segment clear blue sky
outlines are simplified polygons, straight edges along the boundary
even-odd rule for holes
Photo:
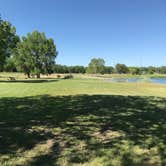
[[[59,54],[56,61],[60,64],[71,65],[87,65],[91,58],[96,57],[100,57],[105,59],[107,65],[114,65],[117,63],[124,63],[128,65],[144,66],[153,65],[157,66],[162,65],[166,65],[166,0],[0,0],[0,11],[2,18],[10,21],[17,29],[17,33],[22,36],[34,30],[44,31],[48,37],[52,37],[55,41]]]

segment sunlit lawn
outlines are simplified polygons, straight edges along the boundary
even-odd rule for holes
[[[53,165],[66,166],[70,165],[91,166],[166,166],[166,86],[148,83],[111,83],[104,80],[90,79],[81,79],[77,78],[72,80],[55,79],[27,80],[17,80],[11,83],[1,78],[0,85],[0,165]]]

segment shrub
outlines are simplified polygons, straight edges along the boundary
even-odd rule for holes
[[[57,78],[61,78],[61,74],[60,76],[58,73]]]
[[[70,75],[66,75],[65,74],[64,79],[72,79],[73,77],[73,75],[69,74]]]

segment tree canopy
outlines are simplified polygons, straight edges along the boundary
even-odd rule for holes
[[[116,72],[120,74],[124,74],[129,72],[129,71],[128,67],[124,64],[116,64],[115,69],[116,67]]]
[[[13,51],[13,50],[16,46],[17,42],[19,42],[19,38],[16,34],[16,28],[13,26],[12,26],[10,22],[2,20],[0,16],[0,71],[2,71],[4,67],[6,59],[11,55],[12,55]]]
[[[91,60],[89,64],[87,69],[87,73],[93,74],[97,74],[98,73],[103,74],[104,72],[105,63],[104,59],[100,58],[95,58],[91,59]]]
[[[36,75],[39,79],[40,75],[41,74],[49,74],[53,72],[53,66],[55,63],[55,59],[57,55],[56,47],[54,43],[53,39],[47,39],[44,33],[41,33],[37,31],[33,31],[35,32],[29,33],[28,32],[27,36],[22,38],[21,42],[17,44],[16,51],[15,60],[17,69],[20,71],[21,71],[28,75],[29,78],[31,74],[32,75]]]

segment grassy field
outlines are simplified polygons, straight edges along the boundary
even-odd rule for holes
[[[0,80],[0,165],[5,166],[28,165],[82,166],[166,166],[166,85],[147,83],[111,83],[104,79],[91,78],[83,76],[83,77],[78,76],[72,80],[57,79],[50,77],[49,79],[43,78],[39,80],[35,79],[30,80],[24,79],[23,75],[18,74],[12,75],[17,78],[16,81],[8,81],[8,74],[2,73]]]

